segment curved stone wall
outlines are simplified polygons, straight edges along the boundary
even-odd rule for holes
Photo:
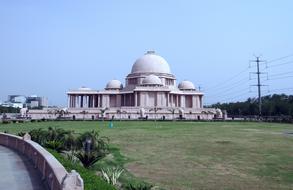
[[[83,181],[79,174],[73,170],[69,174],[66,170],[56,158],[41,146],[37,143],[31,140],[28,134],[23,137],[24,138],[17,136],[13,135],[4,133],[0,133],[0,144],[20,152],[30,159],[34,165],[39,171],[42,175],[42,179],[47,186],[48,186],[50,190],[82,190],[84,189],[83,185]]]

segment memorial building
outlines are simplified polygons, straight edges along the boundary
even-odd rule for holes
[[[203,108],[203,98],[204,94],[197,89],[191,81],[184,80],[177,85],[175,74],[173,74],[167,61],[153,51],[149,51],[136,60],[132,66],[131,72],[126,77],[124,85],[121,81],[115,80],[111,80],[106,84],[104,89],[100,90],[96,90],[89,88],[83,87],[73,90],[67,91],[68,103],[67,114],[74,119],[99,119],[103,118],[110,119],[160,119],[165,120],[182,119],[191,120],[210,119],[222,117],[222,113],[219,109],[207,108]]]

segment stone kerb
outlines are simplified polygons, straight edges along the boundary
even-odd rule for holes
[[[30,136],[27,134],[22,138],[18,136],[13,135],[4,133],[0,133],[0,144],[6,146],[15,150],[22,153],[31,160],[33,164],[39,171],[42,175],[42,179],[47,186],[48,186],[50,190],[84,190],[83,181],[80,175],[76,171],[72,171],[68,173],[58,160],[51,154],[42,147],[36,142],[30,140]]]

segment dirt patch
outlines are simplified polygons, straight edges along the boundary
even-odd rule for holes
[[[244,190],[249,189],[253,190],[266,189],[270,189],[267,185],[262,183],[261,180],[255,177],[248,175],[228,164],[228,165],[219,163],[208,167],[201,165],[196,164],[192,165],[188,168],[184,166],[184,173],[182,172],[182,168],[174,171],[174,168],[158,167],[153,165],[149,166],[139,163],[131,163],[127,165],[127,169],[134,175],[143,179],[153,184],[158,185],[163,188],[170,190],[177,190],[208,189],[216,189],[220,190],[229,189],[235,189]]]
[[[231,144],[233,142],[226,140],[222,140],[224,141],[215,141],[216,143],[221,144]]]
[[[242,178],[247,178],[247,174],[242,173],[236,169],[234,168],[230,165],[217,164],[211,167],[212,170],[215,170],[215,174],[216,173],[219,175],[229,175],[238,176]]]

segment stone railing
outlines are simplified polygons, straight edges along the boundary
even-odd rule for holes
[[[84,190],[83,184],[83,180],[77,172],[73,170],[69,173],[66,170],[56,158],[37,143],[31,140],[30,136],[31,135],[27,134],[23,137],[13,135],[4,133],[0,133],[0,145],[6,146],[19,152],[23,154],[30,159],[35,167],[39,171],[42,176],[42,181],[43,179],[45,185],[51,190]]]

